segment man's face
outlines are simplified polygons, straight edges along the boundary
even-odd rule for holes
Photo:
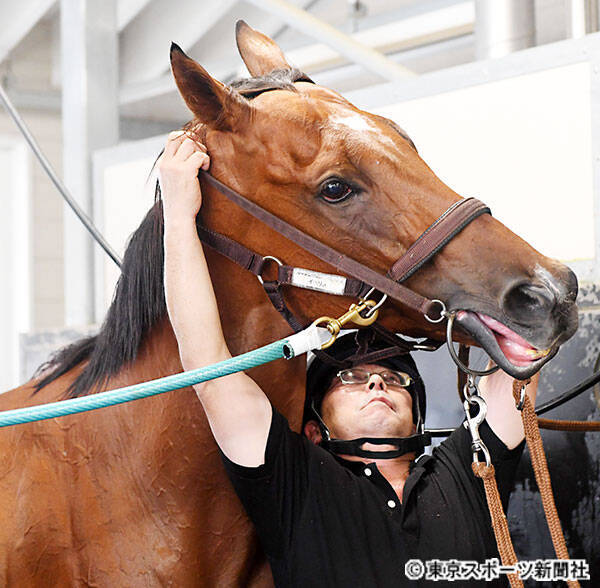
[[[386,367],[370,364],[358,366],[372,373],[366,384],[344,384],[337,376],[323,398],[321,406],[321,415],[333,438],[344,439],[351,439],[359,437],[407,437],[415,432],[412,415],[412,399],[408,389],[397,386],[388,386],[378,373],[385,371]]]

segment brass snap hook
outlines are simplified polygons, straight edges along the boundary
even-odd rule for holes
[[[317,318],[312,324],[312,326],[318,326],[324,324],[327,329],[331,334],[331,338],[321,346],[321,350],[329,347],[334,343],[342,328],[347,323],[352,322],[360,326],[369,326],[378,318],[378,310],[368,317],[364,317],[360,314],[366,309],[370,309],[376,305],[376,302],[372,300],[366,300],[356,304],[352,304],[347,312],[337,319],[335,318],[324,316]]]

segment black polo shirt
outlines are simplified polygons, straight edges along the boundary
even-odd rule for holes
[[[488,511],[482,482],[473,475],[471,468],[470,434],[461,426],[429,456],[425,455],[414,462],[404,488],[402,503],[375,465],[341,460],[291,430],[285,418],[274,409],[263,465],[255,468],[241,467],[222,456],[227,472],[250,518],[256,526],[263,547],[268,557],[277,586],[370,587],[441,585],[446,583],[408,581],[403,566],[408,559],[471,560],[482,562],[498,555]],[[506,508],[516,469],[524,443],[509,451],[484,421],[480,433],[491,454],[503,503]],[[508,585],[504,577],[493,585]],[[464,585],[464,581],[450,585]]]

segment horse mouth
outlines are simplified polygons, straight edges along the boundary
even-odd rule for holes
[[[502,323],[483,313],[462,310],[457,312],[456,323],[477,341],[490,357],[503,371],[520,380],[527,379],[537,372],[548,361],[558,352],[558,345],[545,349],[539,349],[532,345],[522,337]]]

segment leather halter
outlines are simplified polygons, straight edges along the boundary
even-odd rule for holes
[[[436,300],[431,300],[411,290],[400,283],[412,275],[473,220],[483,214],[491,214],[490,208],[474,197],[457,201],[426,229],[406,252],[391,267],[385,276],[346,256],[286,222],[227,186],[206,172],[201,172],[205,180],[234,203],[277,232],[315,256],[351,276],[338,294],[356,296],[372,288],[421,313],[430,320],[439,319],[430,315],[436,304]],[[262,256],[226,236],[199,226],[199,236],[201,240],[230,259],[259,276],[271,256]],[[279,279],[275,284],[295,284],[291,278],[294,268],[282,265],[279,269]]]

